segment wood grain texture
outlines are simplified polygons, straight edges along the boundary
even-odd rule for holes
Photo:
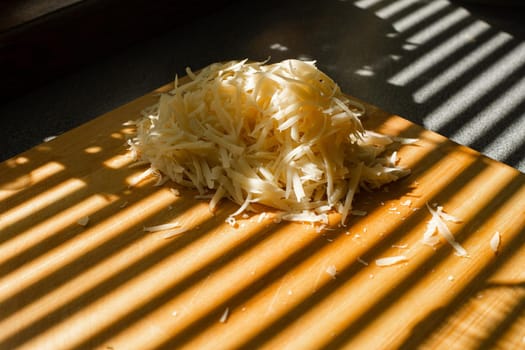
[[[121,124],[137,117],[140,110],[156,101],[154,92],[7,161],[0,165],[0,349],[171,349],[175,348],[280,349],[346,348],[359,349],[438,349],[517,348],[525,344],[525,176],[517,170],[496,162],[407,121],[368,105],[367,127],[391,135],[420,138],[418,144],[403,146],[399,153],[402,164],[412,169],[412,175],[380,191],[359,193],[354,208],[368,212],[364,217],[352,217],[347,227],[340,227],[335,214],[326,229],[296,223],[274,222],[271,211],[242,219],[235,228],[223,222],[236,206],[224,201],[216,213],[210,213],[206,201],[193,198],[196,193],[169,183],[157,188],[151,178],[130,189],[129,183],[145,169],[127,167],[131,163],[124,144],[132,129]],[[462,219],[462,223],[447,223],[457,240],[468,250],[469,258],[460,258],[445,241],[432,249],[420,242],[430,216],[424,203],[439,203],[449,213]],[[166,240],[161,232],[144,232],[143,227],[177,221],[189,231]],[[408,256],[408,261],[391,267],[376,267],[374,259],[401,254]],[[497,230],[503,239],[497,255],[490,249],[489,240]],[[76,222],[88,215],[89,221],[85,227]],[[326,270],[333,265],[337,272],[334,279]],[[170,188],[178,188],[178,196]],[[220,319],[227,312],[225,323]]]

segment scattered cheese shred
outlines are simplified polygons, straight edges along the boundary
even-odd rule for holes
[[[56,135],[52,135],[52,136],[45,137],[43,140],[43,142],[49,142],[55,139],[56,138],[58,137]]]
[[[443,208],[442,206],[438,206],[437,208],[437,212],[441,218],[447,221],[455,223],[461,223],[462,221],[462,220],[456,217],[451,215],[444,212],[443,213]]]
[[[408,244],[394,244],[393,243],[392,248],[404,249],[407,249],[408,248]]]
[[[336,278],[337,270],[335,266],[333,265],[329,265],[325,271],[328,275],[329,275],[334,279]]]
[[[171,230],[172,229],[181,227],[180,223],[176,222],[174,223],[170,223],[157,225],[153,226],[145,227],[142,229],[146,232],[155,232],[167,230]]]
[[[357,261],[365,266],[368,266],[369,265],[368,262],[367,262],[360,257],[359,258],[358,256]]]
[[[422,242],[427,245],[432,246],[434,246],[439,243],[439,238],[435,234],[437,227],[436,222],[433,217],[432,219],[427,222],[427,224],[425,232],[423,233],[423,237]]]
[[[89,216],[85,216],[83,217],[79,219],[78,218],[77,224],[81,226],[87,226],[90,220]]]
[[[376,265],[382,267],[390,266],[403,262],[407,261],[409,259],[404,255],[400,255],[398,256],[394,256],[377,259],[375,261]]]
[[[131,185],[135,185],[147,176],[161,173],[180,185],[196,188],[202,196],[212,190],[210,209],[214,209],[222,198],[227,198],[241,206],[232,216],[254,210],[252,203],[259,203],[285,212],[281,219],[293,221],[326,222],[326,208],[341,214],[343,224],[352,210],[352,201],[359,188],[374,189],[408,175],[410,171],[396,165],[399,160],[395,149],[401,144],[410,144],[416,140],[391,137],[363,129],[360,118],[365,112],[364,105],[345,96],[333,80],[316,68],[315,63],[291,59],[273,64],[258,62],[237,61],[211,64],[197,73],[187,70],[190,82],[180,86],[177,79],[174,89],[161,95],[157,104],[143,111],[143,117],[135,122],[136,134],[128,143],[136,161],[149,163],[150,169],[134,180]]]
[[[226,308],[222,314],[219,320],[219,322],[223,323],[227,323],[226,322],[229,316],[229,308]]]
[[[400,204],[403,206],[410,206],[412,203],[413,202],[409,199],[406,200]]]
[[[490,246],[493,252],[496,253],[498,252],[501,241],[501,236],[499,232],[500,231],[496,231],[492,237],[490,241]]]
[[[446,224],[444,220],[454,222],[461,222],[461,220],[449,214],[444,213],[442,206],[437,206],[436,210],[432,209],[430,205],[426,203],[427,208],[431,214],[432,218],[427,224],[427,228],[423,235],[423,243],[433,246],[439,242],[439,239],[434,235],[436,231],[453,247],[457,255],[461,257],[468,257],[468,253],[455,239],[453,235]]]

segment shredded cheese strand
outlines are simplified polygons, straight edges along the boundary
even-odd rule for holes
[[[431,214],[435,227],[441,236],[443,236],[447,241],[454,249],[457,255],[461,257],[468,257],[468,253],[455,239],[453,235],[443,220],[442,208],[437,210],[432,209],[428,203],[426,203],[427,208]],[[453,217],[447,214],[444,218],[449,219]],[[460,220],[455,218],[454,218],[454,220]]]

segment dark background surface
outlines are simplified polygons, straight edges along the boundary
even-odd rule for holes
[[[522,23],[524,8],[519,1],[480,2],[474,1],[361,0],[355,1],[323,0],[245,2],[239,1],[178,1],[62,0],[48,1],[44,7],[35,5],[42,2],[31,0],[2,2],[0,6],[0,117],[2,121],[0,144],[0,160],[4,160],[42,142],[46,137],[58,135],[140,96],[172,80],[176,74],[183,75],[186,66],[197,69],[214,62],[235,59],[266,60],[269,56],[273,62],[288,58],[316,60],[318,67],[336,80],[345,92],[442,134],[525,172],[525,29]]]

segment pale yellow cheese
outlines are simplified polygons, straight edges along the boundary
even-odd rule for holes
[[[202,194],[214,192],[209,207],[214,208],[222,198],[228,198],[241,206],[231,217],[252,209],[252,203],[259,203],[284,211],[283,219],[302,221],[325,221],[327,211],[340,212],[343,223],[351,213],[353,200],[360,187],[375,188],[406,175],[410,172],[396,165],[398,155],[387,152],[388,147],[399,140],[373,132],[365,131],[359,118],[366,112],[361,104],[346,97],[335,82],[317,68],[314,63],[297,60],[286,60],[275,64],[241,61],[213,64],[196,73],[186,69],[191,81],[172,90],[161,95],[158,103],[144,111],[143,117],[135,122],[137,129],[135,137],[129,142],[131,150],[137,161],[146,161],[155,172],[160,172],[178,184],[195,188]]]

